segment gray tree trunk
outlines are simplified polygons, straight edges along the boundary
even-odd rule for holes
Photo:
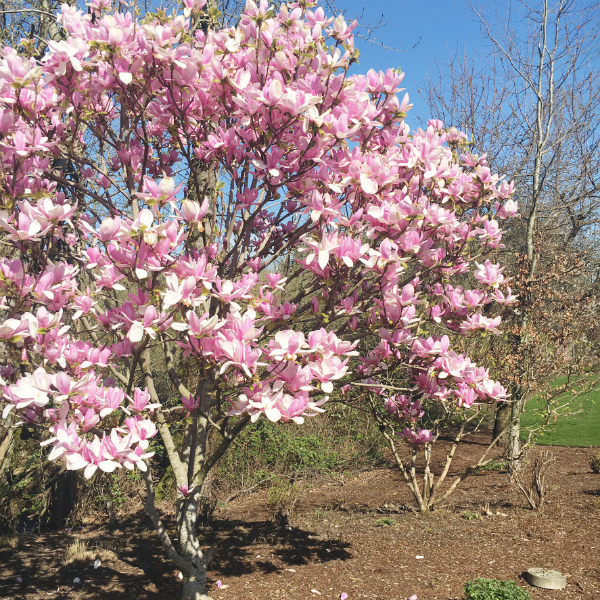
[[[492,439],[497,441],[498,446],[506,446],[508,441],[508,437],[507,433],[511,424],[512,414],[512,404],[508,402],[498,402],[495,415]]]
[[[207,569],[206,558],[201,549],[196,531],[198,504],[199,493],[193,498],[181,504],[178,522],[179,544],[181,556],[188,562],[190,568],[183,570],[184,584],[182,600],[210,600],[207,591]]]
[[[184,585],[183,589],[182,600],[211,600],[213,599],[206,594],[206,571],[199,570],[196,572],[192,572],[187,575],[184,575]]]
[[[511,413],[510,426],[508,444],[508,472],[513,473],[520,458],[520,419],[523,411],[524,401],[521,390],[522,389],[518,388],[513,391],[512,397],[513,401],[510,405]]]
[[[168,556],[182,573],[183,579],[183,589],[182,600],[212,600],[207,594],[207,558],[202,551],[196,532],[197,511],[200,492],[196,491],[193,496],[182,501],[177,506],[177,531],[179,538],[179,549],[175,548],[171,540],[167,529],[160,518],[155,505],[155,491],[151,473],[149,468],[146,472],[141,472],[146,484],[147,493],[146,500],[146,511],[154,526]]]

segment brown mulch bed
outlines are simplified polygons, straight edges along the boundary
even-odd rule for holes
[[[415,593],[420,600],[450,600],[462,598],[463,582],[476,577],[514,579],[536,599],[600,600],[600,477],[589,470],[590,449],[554,447],[549,449],[557,461],[549,476],[548,502],[543,513],[533,512],[503,472],[482,472],[467,479],[442,509],[424,516],[411,511],[411,498],[395,469],[376,470],[304,489],[287,528],[276,525],[264,491],[246,497],[216,511],[212,528],[203,530],[208,545],[216,540],[219,549],[211,567],[211,595],[215,600],[336,599],[344,591],[350,599],[403,600]],[[0,600],[17,599],[148,600],[178,599],[181,587],[177,572],[166,560],[144,513],[120,517],[120,528],[114,532],[92,523],[74,531],[22,536],[18,548],[0,548]],[[556,569],[568,576],[566,590],[552,591],[530,588],[520,575],[532,565]],[[64,565],[64,552],[76,538],[86,539],[90,548],[102,546],[111,550],[96,570],[91,559]],[[488,436],[484,435],[465,446],[454,472],[479,453]],[[225,585],[217,590],[217,579]]]

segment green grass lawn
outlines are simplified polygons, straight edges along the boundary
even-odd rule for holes
[[[572,402],[571,410],[582,410],[577,414],[565,417],[559,417],[556,423],[551,424],[545,432],[536,439],[540,445],[554,445],[579,447],[592,446],[600,446],[600,390],[576,397]],[[526,438],[527,434],[526,428],[539,422],[539,417],[536,413],[537,407],[542,408],[542,403],[533,398],[527,402],[526,410],[521,419],[522,431],[522,437]],[[557,386],[565,381],[557,380]]]

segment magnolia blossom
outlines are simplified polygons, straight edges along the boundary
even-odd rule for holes
[[[278,332],[275,336],[274,340],[270,343],[270,350],[269,357],[276,360],[293,359],[302,352],[302,348],[306,346],[303,333],[290,330]]]
[[[407,428],[403,429],[399,435],[405,439],[409,444],[416,445],[422,445],[430,442],[433,437],[433,435],[429,430],[418,427],[415,429]]]
[[[418,400],[413,400],[405,395],[403,393],[402,395],[390,396],[384,399],[384,404],[390,415],[392,415],[397,421],[410,421],[414,422],[423,417],[425,413],[421,404]]]
[[[192,223],[200,221],[203,217],[207,214],[209,205],[208,202],[208,198],[205,198],[200,206],[199,203],[188,200],[187,199],[182,202],[181,208],[181,212],[185,220]]]
[[[4,419],[13,408],[21,409],[31,407],[43,407],[47,405],[50,399],[50,389],[51,379],[43,368],[40,367],[31,374],[27,373],[14,384],[5,387],[5,397],[8,401],[4,409],[3,414]]]
[[[505,203],[501,205],[498,203],[496,207],[497,213],[497,217],[503,219],[507,219],[515,216],[518,210],[518,206],[516,202],[510,197]]]
[[[491,260],[486,260],[483,265],[478,263],[478,269],[474,272],[474,276],[480,283],[496,288],[504,281],[504,277],[501,272],[502,270],[499,265],[491,263]]]
[[[191,412],[199,407],[200,403],[200,398],[195,398],[192,396],[187,397],[182,397],[181,399],[183,407],[189,412]]]

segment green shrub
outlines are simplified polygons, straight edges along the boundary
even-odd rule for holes
[[[504,460],[497,461],[491,461],[477,468],[477,472],[498,472],[506,469],[506,464]]]
[[[600,473],[600,451],[598,451],[590,460],[590,464],[591,470],[595,473]]]
[[[477,578],[466,583],[464,589],[465,600],[531,600],[531,597],[527,591],[519,587],[513,580],[505,581],[494,579]]]
[[[461,513],[461,517],[466,520],[474,520],[479,519],[481,515],[477,512],[464,511]]]
[[[396,520],[390,517],[383,517],[375,520],[375,525],[378,527],[396,526],[397,525]]]
[[[384,445],[376,425],[367,419],[359,418],[356,410],[333,404],[325,414],[313,419],[307,419],[302,427],[292,423],[272,423],[263,417],[242,431],[216,468],[216,485],[222,493],[249,487],[263,479],[269,486],[276,475],[287,475],[297,480],[307,476],[322,475],[334,473],[354,472],[363,468],[368,468],[384,462]]]

